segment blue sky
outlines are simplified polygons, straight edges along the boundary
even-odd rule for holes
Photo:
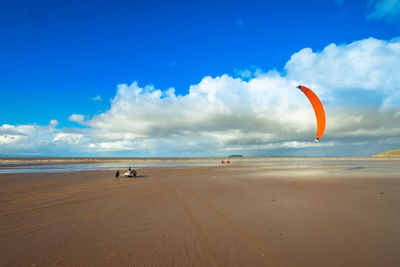
[[[331,109],[345,110],[354,105],[360,106],[354,117],[372,113],[378,117],[389,110],[397,123],[397,106],[392,103],[397,96],[399,87],[389,86],[384,92],[351,82],[345,90],[339,84],[337,91],[311,74],[307,77],[287,65],[293,56],[307,47],[322,58],[324,49],[332,43],[343,53],[355,42],[370,39],[397,44],[400,28],[400,2],[395,0],[359,1],[321,1],[80,1],[2,1],[0,11],[0,93],[0,126],[3,125],[0,142],[0,155],[130,155],[134,156],[183,155],[208,155],[204,146],[216,146],[213,155],[225,155],[231,151],[254,155],[343,155],[354,149],[341,150],[283,144],[289,142],[303,142],[303,136],[298,140],[290,134],[287,139],[249,136],[250,129],[243,129],[237,125],[221,129],[198,127],[209,124],[210,118],[202,118],[198,124],[190,122],[191,127],[178,125],[173,129],[168,129],[168,137],[152,133],[154,125],[141,131],[133,129],[117,131],[106,128],[111,122],[98,122],[104,117],[121,124],[148,123],[158,112],[149,108],[146,116],[135,110],[126,110],[118,106],[118,97],[124,96],[117,87],[127,83],[128,91],[136,88],[132,83],[136,81],[138,88],[149,91],[161,91],[160,99],[169,97],[164,93],[173,86],[175,96],[189,96],[191,86],[200,87],[205,78],[209,76],[215,79],[224,75],[247,82],[260,77],[275,75],[294,82],[304,81],[319,87],[316,91]],[[357,141],[348,141],[354,137],[337,130],[329,137],[327,128],[327,141],[346,140],[346,146],[377,141],[364,136]],[[394,141],[388,145],[376,146],[368,153],[360,151],[355,155],[368,155],[400,144],[396,130],[389,138]],[[229,147],[230,142],[255,138],[265,146],[247,146]],[[30,136],[37,145],[25,146],[14,140],[11,131],[17,136]],[[167,109],[176,110],[169,115],[186,118],[183,102]],[[60,135],[77,134],[81,136],[79,141],[60,143]],[[382,44],[390,50],[382,51],[382,58],[398,55],[396,50]],[[184,141],[195,144],[182,150],[173,145]],[[310,129],[295,127],[298,132],[306,135],[314,127],[311,119]],[[388,73],[383,74],[391,77],[399,74],[398,70],[389,68]],[[147,108],[155,103],[146,98],[140,98]],[[36,128],[35,134],[21,130],[24,126]],[[208,139],[202,143],[194,130],[201,128],[201,137]],[[265,127],[266,134],[283,135]],[[370,52],[375,62],[377,53]],[[340,107],[338,99],[347,103]],[[244,118],[234,118],[237,124]],[[221,111],[221,116],[232,114]],[[324,72],[327,77],[336,75]],[[300,115],[303,106],[298,106]],[[352,132],[361,132],[359,127]],[[118,143],[113,150],[113,141]],[[46,127],[54,128],[50,133]]]

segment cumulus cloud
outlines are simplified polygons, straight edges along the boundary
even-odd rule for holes
[[[50,121],[50,126],[55,127],[59,125],[59,122],[57,120],[53,119]]]
[[[371,90],[380,91],[384,93],[391,93],[397,89],[400,82],[400,41],[395,39],[388,41],[369,38],[364,40],[356,41],[347,45],[337,45],[333,43],[329,45],[319,52],[313,52],[311,48],[305,48],[298,52],[292,55],[291,59],[286,63],[287,78],[297,80],[309,84],[315,84],[322,87],[326,90],[332,88],[339,90]]]
[[[80,123],[80,124],[84,122],[84,115],[78,114],[73,114],[69,116],[68,120],[74,122]]]
[[[314,52],[310,47],[293,54],[285,66],[283,74],[276,71],[264,72],[256,68],[235,72],[241,77],[233,77],[227,74],[217,77],[205,77],[197,84],[190,86],[188,93],[183,95],[176,94],[174,88],[163,90],[150,86],[141,86],[136,82],[129,84],[120,84],[108,110],[87,120],[81,114],[72,114],[69,120],[90,126],[84,129],[56,129],[54,122],[47,126],[37,126],[33,125],[19,126],[3,125],[0,129],[0,148],[10,143],[31,145],[41,139],[41,146],[53,146],[66,149],[73,147],[74,151],[105,153],[128,151],[136,155],[157,156],[214,156],[240,153],[257,156],[282,155],[368,155],[400,144],[400,91],[400,38],[387,41],[369,38],[348,44],[330,44],[321,51]],[[315,117],[312,109],[302,92],[295,88],[299,84],[307,85],[314,90],[324,103],[327,116],[327,129],[323,140],[317,144],[312,142],[315,134]]]
[[[285,69],[287,74],[286,78],[298,81],[320,89],[320,94],[329,102],[335,102],[336,105],[349,105],[350,103],[356,106],[362,105],[366,106],[378,105],[375,111],[385,111],[388,115],[392,116],[399,111],[400,89],[400,38],[395,38],[388,41],[370,38],[345,45],[330,44],[321,51],[317,52],[313,52],[311,48],[306,48],[292,55],[291,59],[286,64]]]
[[[400,0],[372,0],[368,3],[372,8],[371,12],[367,14],[367,18],[370,19],[375,19],[380,20],[382,19],[390,23],[399,23],[400,21]]]
[[[105,152],[126,150],[128,148],[115,145],[120,142],[116,140],[114,145],[109,145],[115,142],[110,140],[108,148],[104,139],[98,139],[96,134],[93,134],[92,129],[85,129],[67,128],[59,129],[55,128],[54,120],[52,120],[49,125],[42,126],[36,125],[13,125],[5,124],[0,126],[0,155],[19,155],[44,156],[48,155],[61,156],[98,155],[104,151]]]
[[[150,87],[140,88],[137,83],[119,85],[117,93],[111,104],[111,109],[87,122],[94,129],[100,129],[104,139],[134,140],[136,142],[146,143],[150,149],[158,149],[158,142],[149,142],[149,140],[157,140],[172,150],[183,150],[198,149],[203,146],[208,149],[213,148],[208,152],[218,154],[227,147],[233,147],[237,142],[240,146],[244,137],[249,143],[260,144],[293,138],[306,140],[308,135],[312,135],[312,111],[302,95],[295,87],[295,83],[287,80],[274,71],[246,82],[239,78],[233,78],[227,75],[215,78],[205,77],[199,84],[191,86],[188,94],[183,96],[176,95],[173,89],[163,91]],[[281,135],[284,131],[288,132],[287,136]]]
[[[55,133],[59,131],[55,127],[53,121],[49,126],[27,125],[11,125],[5,124],[0,127],[0,150],[2,153],[18,154],[21,150],[26,154],[39,153],[38,149],[47,147],[51,143]]]
[[[294,89],[299,83],[308,85],[315,90],[325,104],[328,120],[325,146],[336,146],[329,139],[344,138],[352,142],[357,138],[363,139],[385,137],[394,137],[399,135],[398,129],[393,126],[399,124],[399,108],[398,103],[400,79],[400,43],[398,39],[386,41],[370,38],[347,44],[337,45],[332,43],[321,51],[313,52],[311,48],[306,48],[292,55],[285,67],[286,74],[282,75],[275,71],[265,73],[247,70],[237,71],[244,79],[223,75],[219,77],[205,77],[199,84],[191,86],[188,95],[176,95],[173,88],[163,91],[150,86],[141,88],[136,81],[130,85],[124,84],[119,85],[117,93],[108,111],[91,119],[88,123],[93,129],[101,129],[104,139],[129,140],[148,144],[148,149],[159,150],[161,146],[169,150],[188,150],[199,151],[204,146],[217,153],[232,150],[284,148],[301,148],[303,143],[314,146],[306,142],[314,135],[315,125],[313,112],[301,92]],[[373,104],[368,103],[373,98]]]

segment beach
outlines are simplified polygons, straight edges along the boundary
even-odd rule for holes
[[[287,167],[283,164],[268,163],[266,168],[264,162],[240,163],[234,162],[217,166],[151,167],[139,167],[137,178],[115,178],[115,170],[53,173],[14,173],[0,174],[0,266],[400,266],[400,174],[377,166],[368,168],[350,163],[347,167],[340,166],[304,164]]]

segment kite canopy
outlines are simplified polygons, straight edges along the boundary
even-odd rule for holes
[[[324,109],[322,104],[319,99],[313,91],[308,88],[304,86],[299,85],[297,88],[299,89],[306,95],[310,102],[314,110],[316,116],[317,124],[317,135],[315,139],[315,141],[319,141],[322,137],[324,133],[326,124],[326,119]]]

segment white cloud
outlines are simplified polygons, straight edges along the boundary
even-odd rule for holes
[[[69,121],[76,122],[82,124],[84,121],[84,115],[78,114],[72,114],[68,119]]]
[[[112,100],[111,109],[105,113],[95,117],[87,123],[94,129],[100,129],[109,133],[128,133],[137,139],[168,138],[178,139],[183,136],[189,136],[196,138],[214,140],[216,144],[223,144],[235,138],[236,134],[257,133],[263,138],[272,134],[281,135],[282,128],[289,129],[293,132],[303,133],[309,130],[307,126],[313,126],[313,121],[305,117],[313,115],[308,103],[304,100],[304,96],[295,88],[297,84],[282,77],[277,72],[271,72],[247,82],[239,78],[233,78],[227,75],[215,78],[205,77],[199,84],[191,86],[189,94],[182,96],[176,96],[173,89],[164,92],[153,88],[140,88],[137,83],[119,85],[116,97]]]
[[[362,145],[368,145],[379,151],[382,145],[390,145],[384,140],[391,140],[390,146],[400,139],[400,107],[400,38],[387,41],[370,38],[347,44],[332,44],[315,53],[308,47],[292,55],[285,67],[286,74],[282,75],[276,71],[263,72],[258,69],[235,72],[244,74],[245,78],[235,78],[225,74],[219,77],[204,77],[198,84],[192,85],[186,95],[177,95],[172,87],[164,91],[151,86],[140,87],[137,82],[118,85],[116,96],[112,99],[110,109],[85,121],[83,115],[73,113],[69,120],[90,126],[84,129],[56,129],[54,122],[47,126],[26,125],[22,126],[3,125],[0,129],[0,148],[12,143],[14,147],[46,146],[61,149],[73,148],[78,153],[109,153],[117,151],[132,151],[138,155],[191,156],[196,155],[209,156],[226,155],[233,151],[254,155],[281,155],[290,151],[296,155],[303,153],[316,154],[352,153],[356,155],[366,155]],[[307,85],[319,95],[325,106],[327,121],[326,136],[317,144],[312,143],[315,133],[315,118],[312,108],[303,94],[295,87],[299,84]]]
[[[371,0],[369,3],[373,10],[368,14],[367,13],[367,18],[370,19],[376,19],[378,20],[383,19],[388,22],[392,23],[396,23],[400,22],[400,0]]]
[[[249,68],[243,69],[236,69],[234,70],[235,76],[237,76],[245,80],[249,80],[250,78],[254,78],[262,75],[266,73],[262,70],[262,69],[254,65]]]
[[[0,127],[0,151],[4,151],[9,149],[13,150],[13,149],[17,150],[22,149],[31,150],[36,148],[39,146],[44,146],[48,144],[52,139],[54,135],[58,130],[54,128],[54,122],[48,126],[26,125],[11,125],[5,124]]]
[[[248,70],[236,71],[249,80],[247,81],[225,75],[216,78],[206,77],[197,85],[192,85],[187,95],[175,95],[174,90],[161,91],[152,87],[141,88],[137,83],[119,85],[117,94],[112,101],[111,109],[87,122],[94,129],[101,129],[104,138],[120,136],[123,141],[122,134],[130,134],[129,140],[148,144],[148,148],[156,151],[173,149],[200,151],[203,145],[213,152],[220,153],[227,150],[257,148],[300,148],[302,143],[313,138],[315,130],[315,121],[312,109],[301,93],[294,87],[300,83],[310,85],[323,100],[328,118],[326,140],[330,137],[351,138],[375,138],[381,136],[396,136],[398,133],[391,124],[400,122],[394,115],[389,121],[380,111],[400,92],[400,41],[396,39],[388,41],[369,38],[348,44],[337,45],[331,44],[318,53],[306,48],[294,54],[285,66],[287,74],[283,76],[274,71],[254,74]],[[358,108],[347,101],[342,103],[343,95],[358,98],[357,102],[366,105],[369,93],[378,95],[374,102],[377,107]],[[398,106],[392,105],[386,111],[393,115],[398,111]]]
[[[30,133],[26,133],[26,128],[25,126],[25,131],[22,131],[16,127],[12,125],[5,124],[0,127],[0,145],[6,145],[14,143],[16,143],[20,140],[26,137]]]
[[[238,70],[236,71],[238,75],[242,78],[247,79],[247,78],[251,78],[252,74],[253,73],[249,70],[245,69],[246,70]]]
[[[101,95],[97,95],[91,99],[94,101],[102,101],[102,99]]]
[[[380,40],[372,38],[368,38],[345,45],[337,45],[332,43],[319,52],[314,52],[309,48],[305,48],[298,52],[292,55],[291,59],[286,63],[287,78],[297,80],[307,84],[314,84],[322,87],[327,90],[333,90],[331,88],[338,90],[372,90],[386,92],[392,92],[399,88],[400,80],[400,41],[395,39],[388,41]]]
[[[55,127],[59,125],[59,122],[57,120],[53,119],[50,121],[50,126]]]
[[[348,105],[350,101],[357,105],[367,105],[371,106],[371,102],[381,106],[379,111],[386,111],[391,112],[399,110],[400,90],[400,39],[396,38],[388,41],[369,38],[344,45],[346,44],[339,45],[331,44],[326,47],[320,52],[313,52],[310,48],[306,48],[292,55],[291,59],[287,63],[285,67],[288,79],[296,80],[312,87],[320,89],[320,94],[329,102],[335,102],[339,105],[339,100]]]
[[[82,139],[86,138],[85,137],[85,135],[78,133],[70,133],[58,132],[60,133],[56,133],[52,139],[53,142],[59,142],[64,144],[73,145],[79,145],[83,144]]]

